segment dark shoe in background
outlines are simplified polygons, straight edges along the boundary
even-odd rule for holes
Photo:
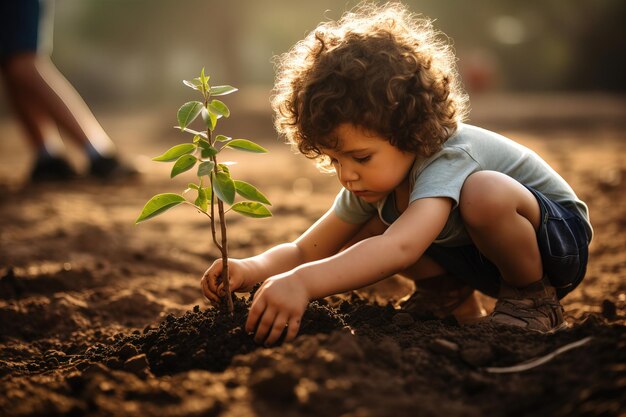
[[[76,172],[66,159],[59,157],[51,157],[49,158],[40,158],[36,160],[35,165],[30,175],[30,181],[34,183],[55,182],[67,181],[69,180],[76,179],[78,176]]]
[[[89,175],[90,177],[102,180],[123,180],[137,177],[139,175],[139,171],[134,166],[115,157],[101,157],[91,161],[89,169]]]

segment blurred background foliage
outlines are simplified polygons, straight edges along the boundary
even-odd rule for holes
[[[216,82],[232,84],[242,89],[255,86],[269,93],[273,79],[272,56],[286,51],[321,21],[338,18],[343,11],[356,5],[358,1],[236,0],[57,0],[54,18],[53,61],[79,91],[90,105],[130,110],[147,106],[171,105],[188,97],[188,91],[181,87],[180,80],[195,76],[203,66]],[[464,82],[470,93],[497,91],[529,92],[584,91],[622,93],[626,91],[626,0],[405,0],[411,10],[434,19],[437,28],[447,34],[454,44]],[[7,98],[1,97],[0,112],[7,111]]]

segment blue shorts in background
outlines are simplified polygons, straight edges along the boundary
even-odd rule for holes
[[[2,0],[0,3],[0,65],[13,55],[25,52],[36,52],[38,48],[41,5],[39,0]]]

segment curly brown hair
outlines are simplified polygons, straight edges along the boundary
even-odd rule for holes
[[[388,139],[391,144],[401,150],[427,157],[437,152],[465,117],[468,109],[467,97],[460,84],[456,66],[456,59],[447,39],[434,29],[431,21],[411,13],[400,3],[390,3],[380,6],[364,3],[344,15],[337,21],[324,22],[291,49],[276,59],[277,75],[271,100],[277,131],[304,155],[312,159],[323,157],[321,148],[336,149],[339,145],[333,132],[341,123],[350,123],[375,132]]]

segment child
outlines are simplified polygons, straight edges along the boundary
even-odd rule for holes
[[[416,280],[416,292],[402,305],[410,312],[424,307],[439,316],[452,314],[461,322],[473,322],[485,313],[474,294],[475,289],[499,299],[488,321],[543,332],[556,331],[565,325],[559,300],[581,282],[586,269],[588,246],[592,233],[587,207],[560,176],[532,151],[495,133],[462,123],[468,104],[454,67],[455,58],[449,46],[440,41],[430,22],[412,15],[401,4],[362,5],[336,22],[324,23],[280,58],[273,102],[277,129],[302,153],[333,169],[343,187],[331,208],[295,242],[278,245],[255,257],[230,262],[230,284],[233,291],[248,291],[257,283],[265,281],[254,297],[246,325],[257,341],[272,345],[286,329],[286,341],[296,337],[302,315],[309,301],[369,285],[397,273]],[[204,295],[216,303],[223,290],[218,281],[222,266],[218,259],[205,273],[201,283]]]

